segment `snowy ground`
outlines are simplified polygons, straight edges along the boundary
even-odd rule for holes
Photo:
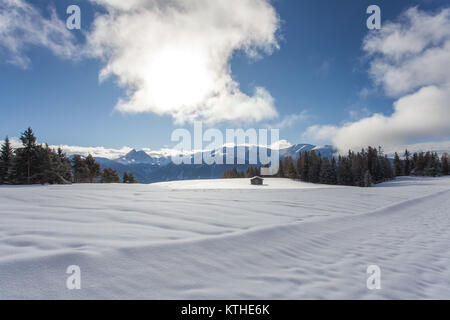
[[[150,185],[92,185],[0,187],[0,298],[64,298],[223,299],[237,298],[276,299],[331,298],[357,299],[380,298],[408,299],[425,298],[450,299],[450,177],[440,178],[404,178],[372,188],[330,187],[278,179],[265,179],[265,186],[250,186],[248,179],[169,182]],[[371,291],[366,288],[366,268],[373,263],[381,268],[381,290]],[[78,265],[81,269],[81,290],[67,290],[65,269],[70,265]]]

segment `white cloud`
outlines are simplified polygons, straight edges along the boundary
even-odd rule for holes
[[[22,143],[18,137],[9,137],[9,142],[12,148],[15,149],[21,147],[22,147]],[[0,140],[0,143],[2,146],[5,140]]]
[[[74,38],[63,22],[57,18],[55,10],[51,9],[50,14],[50,18],[44,18],[40,12],[33,6],[23,0],[2,0],[0,3],[0,48],[6,49],[6,61],[10,63],[25,69],[29,67],[31,61],[25,53],[29,46],[38,46],[45,47],[52,51],[57,56],[65,58],[75,58],[79,52],[74,44]]]
[[[77,154],[79,155],[86,156],[90,154],[95,157],[99,157],[111,159],[115,159],[120,157],[126,154],[133,149],[125,146],[120,149],[106,148],[101,146],[99,147],[84,147],[76,146],[60,145],[50,146],[50,147],[56,149],[60,146],[64,152],[68,155],[73,155]]]
[[[58,145],[49,145],[50,148],[56,149],[61,147],[64,152],[68,155],[72,155],[77,154],[84,156],[86,156],[90,154],[95,157],[102,157],[110,159],[118,158],[124,155],[133,149],[125,146],[120,149],[106,148],[101,146],[99,147],[84,147],[80,146]],[[10,137],[9,140],[12,148],[15,149],[23,147],[22,143],[18,137]],[[4,143],[4,140],[0,140],[0,145]]]
[[[161,115],[169,114],[178,122],[201,120],[211,123],[223,121],[235,121],[250,122],[273,118],[277,116],[273,98],[268,91],[261,87],[256,87],[253,95],[248,95],[239,90],[239,83],[232,79],[231,73],[230,60],[234,52],[242,49],[250,58],[256,58],[262,53],[269,53],[278,48],[276,34],[279,24],[278,15],[268,0],[193,0],[189,1],[135,0],[126,2],[115,0],[93,0],[107,9],[107,13],[96,17],[92,31],[88,36],[88,49],[92,56],[102,58],[106,64],[100,75],[101,80],[111,76],[116,76],[120,85],[127,89],[127,97],[117,102],[116,110],[131,113],[151,112]]]
[[[270,147],[272,149],[285,149],[291,147],[292,145],[293,144],[288,141],[283,139],[281,140],[280,140],[271,144]]]
[[[409,93],[421,87],[431,85],[439,85],[450,82],[450,70],[444,66],[450,66],[450,8],[444,9],[436,14],[426,13],[414,7],[407,10],[401,17],[399,22],[385,24],[380,32],[370,32],[364,40],[363,48],[367,54],[373,58],[370,68],[370,73],[377,84],[381,85],[389,96],[396,97]]]
[[[284,116],[280,121],[275,124],[270,126],[270,127],[279,129],[282,128],[288,128],[301,121],[303,121],[309,118],[309,114],[305,109],[301,112],[296,114],[292,114]]]
[[[348,113],[351,120],[359,120],[362,118],[363,118],[367,117],[371,115],[371,111],[366,107],[352,107],[348,109]]]
[[[439,88],[435,86],[429,86],[421,89],[417,92],[401,98],[394,103],[394,113],[389,116],[378,114],[345,125],[337,130],[332,137],[333,143],[342,151],[350,149],[359,149],[364,146],[377,146],[390,147],[408,142],[426,139],[438,139],[450,136],[450,92],[449,88]]]
[[[335,136],[339,129],[337,126],[329,125],[314,125],[309,127],[308,127],[302,135],[302,140],[314,143],[322,143],[326,144],[331,142],[334,136]]]
[[[314,138],[331,141],[341,152],[345,152],[349,149],[359,149],[368,145],[379,146],[390,149],[396,146],[421,140],[432,139],[447,139],[450,135],[450,9],[443,9],[439,13],[433,14],[420,11],[416,8],[411,8],[404,13],[397,23],[386,23],[380,32],[371,32],[364,40],[363,48],[371,59],[369,72],[376,84],[382,86],[387,95],[398,99],[394,102],[394,109],[392,115],[375,114],[363,118],[357,121],[347,123],[342,126],[314,126],[307,129],[304,135]]]
[[[68,58],[98,58],[105,64],[99,75],[101,81],[113,75],[118,80],[118,84],[126,90],[126,96],[117,102],[115,109],[122,112],[133,113],[151,112],[160,115],[171,115],[179,124],[186,121],[201,120],[210,123],[225,121],[256,122],[277,117],[274,99],[265,88],[256,86],[250,95],[241,91],[239,83],[232,78],[230,61],[235,51],[243,51],[253,60],[278,49],[277,33],[279,26],[279,17],[269,0],[170,0],[133,0],[129,1],[113,0],[90,0],[106,9],[106,13],[98,11],[90,31],[85,33],[86,45],[77,45],[74,37],[52,9],[50,18],[46,18],[35,6],[23,0],[2,0],[0,4],[0,47],[6,49],[9,62],[24,68],[30,66],[30,60],[26,55],[27,48],[33,45],[47,47],[57,56]]]

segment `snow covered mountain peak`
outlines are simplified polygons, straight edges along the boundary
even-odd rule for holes
[[[116,161],[123,164],[152,164],[154,161],[154,159],[148,155],[145,151],[138,151],[135,149],[133,149],[125,155],[115,160]]]

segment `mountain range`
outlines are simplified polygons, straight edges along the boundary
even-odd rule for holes
[[[99,157],[95,158],[102,168],[111,168],[115,170],[122,176],[124,172],[132,173],[140,183],[148,183],[177,180],[206,179],[216,179],[221,177],[226,170],[236,167],[240,171],[246,171],[249,166],[248,160],[250,152],[254,151],[265,152],[270,155],[272,150],[269,148],[254,146],[245,146],[245,159],[239,159],[246,164],[238,164],[238,157],[237,147],[234,147],[234,164],[217,164],[210,165],[204,164],[183,164],[177,165],[173,163],[171,157],[155,154],[150,155],[142,150],[132,150],[127,154],[116,159],[110,159]],[[314,150],[325,157],[330,157],[337,151],[331,146],[317,146],[309,144],[297,144],[284,149],[279,149],[280,159],[290,156],[295,159],[299,157],[301,153]],[[216,157],[222,156],[225,163],[225,159],[228,149],[224,147],[213,151]],[[191,154],[191,158],[195,156],[195,154]],[[258,166],[261,165],[258,158]]]

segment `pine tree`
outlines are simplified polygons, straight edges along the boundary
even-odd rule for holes
[[[353,178],[351,170],[351,163],[349,158],[340,156],[338,160],[337,169],[337,183],[340,185],[346,185],[350,186],[353,185]]]
[[[61,181],[60,183],[67,184],[67,183],[71,183],[73,179],[71,164],[70,160],[63,151],[60,147],[57,150],[56,158],[57,156],[56,166],[55,170],[60,177]]]
[[[386,154],[384,157],[381,157],[382,164],[383,168],[383,172],[384,176],[383,177],[383,181],[390,180],[394,178],[395,176],[394,171]]]
[[[427,160],[426,159],[426,155],[422,152],[418,153],[415,153],[414,156],[415,159],[414,164],[413,175],[420,176],[420,175],[424,175],[425,167],[426,169],[426,164]]]
[[[426,176],[430,176],[435,177],[440,175],[441,173],[441,168],[439,158],[436,153],[427,152],[425,156],[425,161],[426,163],[425,168],[423,174]]]
[[[309,153],[307,152],[303,152],[300,156],[299,160],[298,171],[297,171],[299,175],[301,180],[304,181],[308,182],[309,180],[309,174],[308,176],[309,170]]]
[[[357,153],[356,155],[352,152],[349,153],[349,157],[351,160],[351,171],[353,178],[353,185],[358,186],[363,186],[364,184],[364,176],[363,159],[361,154]]]
[[[336,185],[337,183],[337,170],[336,159],[333,157],[332,156],[331,162],[330,181],[331,181],[330,184],[332,185]]]
[[[103,171],[101,178],[101,182],[104,183],[121,183],[120,178],[117,172],[117,171],[114,170],[110,168],[105,168]]]
[[[92,183],[101,175],[101,169],[99,163],[97,163],[90,153],[86,158],[85,160],[87,167],[89,170],[89,182]]]
[[[449,155],[446,153],[444,153],[441,158],[441,169],[442,175],[448,175],[450,174],[449,165]]]
[[[25,157],[26,161],[26,172],[27,184],[31,184],[32,167],[33,161],[36,155],[35,153],[36,151],[36,138],[30,126],[27,130],[22,133],[20,139],[23,145],[23,156]]]
[[[14,152],[12,148],[8,137],[6,137],[4,142],[2,145],[0,153],[0,184],[6,184],[10,183],[10,176],[12,168],[12,164],[14,156]]]
[[[124,172],[122,180],[123,183],[129,183],[129,177],[127,173],[128,172]]]
[[[404,174],[405,168],[404,170],[403,160],[402,162],[397,152],[395,152],[394,159],[394,171],[396,176],[403,176]]]
[[[411,172],[411,165],[410,154],[408,150],[406,148],[404,155],[404,174],[407,176],[409,176]]]
[[[128,183],[133,184],[135,184],[139,182],[137,181],[132,173],[129,173],[128,176]]]
[[[89,169],[84,159],[79,155],[75,155],[72,160],[73,164],[72,166],[73,172],[74,182],[77,183],[84,183],[89,182],[90,174],[90,173]]]
[[[285,170],[283,161],[280,160],[279,163],[279,168],[277,176],[280,177],[285,177]]]
[[[52,157],[52,152],[46,143],[45,147],[38,146],[36,149],[36,161],[34,165],[37,169],[35,174],[33,176],[33,181],[43,184],[54,184],[57,179],[54,170],[53,172],[54,164]]]
[[[284,159],[283,163],[282,167],[283,166],[284,177],[292,179],[295,179],[296,177],[296,172],[292,157],[289,156]]]
[[[308,181],[314,183],[318,183],[320,179],[320,167],[321,163],[320,154],[319,155],[317,154],[313,151],[312,150],[309,154],[309,158],[308,177]]]
[[[319,182],[322,184],[329,184],[331,185],[336,184],[336,173],[335,169],[332,164],[329,160],[328,158],[326,158],[322,159],[320,174]]]
[[[372,178],[370,174],[369,170],[366,170],[365,174],[364,175],[364,181],[363,186],[366,187],[371,187],[373,182],[372,183]]]

